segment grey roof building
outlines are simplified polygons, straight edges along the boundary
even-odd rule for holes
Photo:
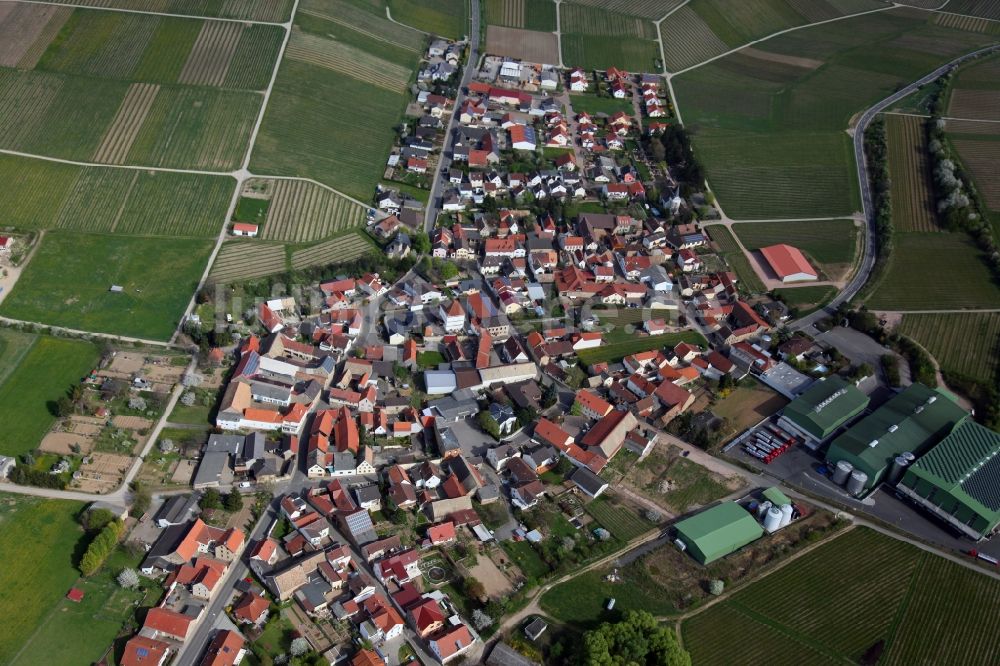
[[[196,492],[190,494],[173,496],[167,499],[156,514],[155,518],[157,525],[161,528],[166,528],[173,525],[184,524],[198,511],[198,502],[199,496]]]

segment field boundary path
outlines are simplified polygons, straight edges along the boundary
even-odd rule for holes
[[[234,214],[243,188],[243,184],[251,175],[248,168],[251,157],[267,108],[291,36],[293,23],[299,6],[299,0],[294,0],[289,19],[286,23],[281,24],[285,33],[267,87],[263,93],[263,98],[255,124],[250,135],[240,169],[234,173],[237,182],[221,228],[200,280],[190,299],[187,307],[170,340],[174,342],[180,334],[184,322],[196,306],[197,295],[204,287],[209,277],[211,269],[226,238],[230,222]]]
[[[20,3],[63,7],[112,12],[193,19],[209,21],[226,22],[245,24],[280,26],[285,25],[281,23],[251,19],[243,19],[194,15],[168,12],[160,12],[149,10],[143,10],[70,3],[66,2],[51,2],[44,0],[0,0],[0,3]]]

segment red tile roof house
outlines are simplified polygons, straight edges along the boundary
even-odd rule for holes
[[[119,666],[161,666],[166,663],[171,654],[169,645],[163,642],[138,635],[133,637],[126,643],[123,654],[119,662]]]
[[[446,628],[439,633],[431,636],[428,641],[429,648],[442,663],[446,663],[462,654],[472,647],[474,640],[467,627],[463,624]]]
[[[418,635],[423,638],[440,630],[444,627],[444,616],[437,602],[432,599],[425,599],[420,603],[410,608],[407,612],[408,616]]]
[[[424,543],[426,547],[449,543],[455,541],[457,536],[454,523],[449,521],[430,526],[427,531]]]
[[[251,592],[246,592],[233,607],[233,614],[239,622],[256,626],[260,626],[267,620],[269,613],[269,603],[266,599]]]
[[[242,661],[246,653],[244,638],[237,632],[229,630],[221,630],[216,633],[209,645],[201,662],[201,666],[234,666]]]
[[[138,632],[144,637],[156,639],[165,638],[181,642],[187,641],[195,618],[183,614],[169,609],[155,607],[148,610],[142,629]]]

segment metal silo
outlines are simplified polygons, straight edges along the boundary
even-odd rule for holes
[[[847,461],[843,460],[838,462],[834,468],[832,479],[835,484],[840,485],[844,485],[853,470],[853,465]]]
[[[780,527],[786,527],[791,523],[793,514],[793,508],[791,504],[785,504],[780,507],[781,515],[781,522]]]
[[[769,533],[772,533],[782,527],[782,512],[779,508],[772,506],[767,511],[764,517],[763,524],[764,529]]]
[[[888,484],[896,484],[902,477],[902,476],[910,462],[905,456],[901,454],[895,457],[890,467],[887,477]]]
[[[865,486],[869,476],[864,472],[859,470],[854,470],[851,474],[847,481],[846,488],[847,492],[853,496],[860,496],[864,490]]]

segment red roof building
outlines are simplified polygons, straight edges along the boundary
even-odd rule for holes
[[[779,279],[783,282],[809,281],[818,279],[818,274],[799,249],[785,244],[778,244],[759,249],[762,255]]]
[[[170,646],[166,643],[139,635],[135,635],[125,645],[124,652],[119,662],[119,666],[159,666],[166,662]]]
[[[239,633],[229,630],[223,630],[216,633],[209,645],[201,662],[201,666],[234,666],[242,660],[246,652],[244,639]]]

